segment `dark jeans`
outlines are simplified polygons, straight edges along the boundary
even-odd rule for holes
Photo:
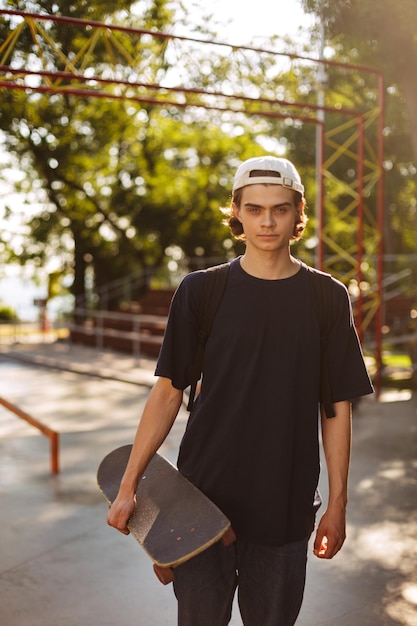
[[[291,626],[295,623],[301,607],[304,592],[308,541],[295,542],[282,547],[256,546],[238,540],[227,548],[220,542],[174,570],[174,591],[178,601],[178,626],[227,626],[231,618],[233,599],[237,587],[238,590],[238,602],[244,626]]]

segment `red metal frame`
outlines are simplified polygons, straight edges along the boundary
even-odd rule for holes
[[[237,46],[219,41],[177,35],[144,29],[140,29],[63,16],[52,16],[13,10],[0,10],[0,14],[86,27],[97,28],[137,35],[149,35],[156,38],[222,46],[230,48],[285,57],[291,60],[305,61],[330,67],[338,67],[344,70],[368,73],[377,79],[378,114],[377,147],[377,158],[379,173],[377,189],[377,222],[379,233],[377,256],[377,290],[378,304],[375,317],[376,335],[376,356],[379,373],[382,365],[382,311],[383,289],[383,233],[384,217],[383,194],[384,187],[383,166],[384,82],[382,73],[371,67],[258,48],[250,46]],[[346,109],[341,109],[299,102],[289,102],[279,99],[251,98],[236,94],[232,95],[200,89],[172,88],[146,84],[84,76],[67,72],[56,72],[16,70],[7,66],[0,66],[0,70],[20,75],[35,75],[47,77],[76,79],[81,82],[93,81],[103,84],[119,84],[131,87],[142,87],[150,89],[194,95],[211,95],[244,102],[253,102],[341,114],[356,117],[358,126],[358,169],[357,174],[358,196],[358,223],[356,275],[360,285],[363,274],[363,227],[364,221],[363,206],[364,150],[364,118],[362,112]],[[60,89],[46,86],[30,87],[15,84],[2,80],[0,87],[29,90],[47,93],[65,92],[77,96],[83,96],[119,99],[127,99],[127,96],[98,92],[94,90],[65,87]],[[129,100],[148,104],[174,106],[183,108],[193,106],[216,110],[248,113],[243,109],[239,108],[212,106],[201,102],[185,103],[139,96],[128,96]],[[319,120],[302,116],[291,116],[295,119],[308,123],[318,124],[321,129],[321,164],[320,193],[321,203],[318,209],[319,221],[324,224],[324,178],[323,174],[324,150],[324,128]],[[249,113],[272,118],[285,118],[289,115],[258,110]],[[319,268],[324,266],[324,243],[319,239],[318,258]],[[357,323],[360,328],[362,320],[362,297],[360,289],[357,311]]]

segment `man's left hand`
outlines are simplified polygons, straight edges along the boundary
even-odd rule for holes
[[[343,510],[335,507],[333,509],[329,507],[321,518],[316,534],[314,545],[314,553],[318,558],[327,559],[331,559],[339,552],[343,545],[346,537],[346,514],[343,506]]]

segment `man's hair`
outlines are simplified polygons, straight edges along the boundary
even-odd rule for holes
[[[228,225],[234,237],[240,240],[245,241],[245,236],[242,224],[234,214],[233,211],[233,203],[240,209],[241,200],[244,187],[238,189],[233,193],[229,207],[223,208],[221,210],[225,217],[223,221],[224,225]],[[297,241],[302,238],[306,226],[308,221],[308,218],[305,212],[306,205],[305,200],[301,193],[293,190],[295,206],[299,209],[299,218],[295,223],[292,238],[293,241]]]

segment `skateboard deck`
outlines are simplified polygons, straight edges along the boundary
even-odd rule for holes
[[[217,506],[179,472],[172,464],[159,454],[155,454],[148,466],[139,483],[136,495],[137,503],[133,514],[128,523],[128,529],[153,561],[156,575],[165,584],[173,580],[172,568],[178,566],[222,539],[225,544],[232,543],[234,536],[230,522]],[[109,453],[103,460],[98,468],[97,481],[101,492],[110,505],[117,496],[120,483],[128,461],[132,446],[125,445]]]

